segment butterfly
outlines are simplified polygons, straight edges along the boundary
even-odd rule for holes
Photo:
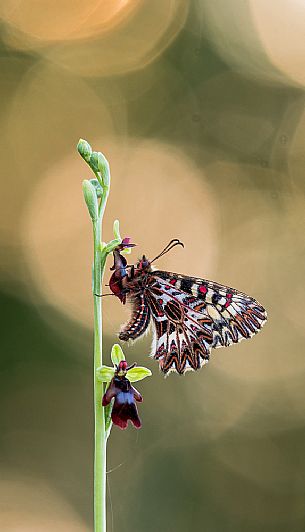
[[[120,329],[119,338],[124,341],[134,340],[143,335],[152,322],[154,334],[152,355],[158,362],[161,370],[166,374],[173,371],[182,374],[189,370],[197,370],[208,362],[212,348],[226,347],[251,337],[261,329],[267,318],[266,310],[253,298],[235,289],[209,280],[153,269],[152,263],[177,245],[185,246],[177,239],[173,239],[156,258],[150,261],[144,256],[134,265],[128,266],[126,259],[121,253],[124,248],[133,246],[127,237],[113,252],[114,258],[113,274],[110,279],[109,286],[113,294],[117,296],[123,304],[127,302],[131,304],[131,319]]]

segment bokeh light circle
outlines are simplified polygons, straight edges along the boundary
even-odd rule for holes
[[[12,472],[6,473],[3,469],[1,473],[0,490],[1,501],[0,514],[1,527],[3,531],[12,532],[52,532],[89,532],[89,529],[82,520],[64,498],[61,493],[57,492],[45,482],[33,477],[14,476]]]
[[[199,0],[198,9],[206,34],[216,48],[221,57],[234,69],[247,76],[272,83],[305,86],[305,46],[304,42],[305,20],[305,4],[297,0],[280,0],[275,3],[262,0],[218,0],[211,2],[207,0]]]
[[[3,20],[9,19],[10,23],[5,29],[4,38],[9,46],[23,50],[34,50],[53,63],[79,75],[93,77],[117,75],[143,68],[154,60],[167,48],[183,27],[189,10],[189,0],[154,0],[154,2],[141,2],[137,0],[130,0],[110,2],[92,2],[83,7],[83,3],[74,5],[73,16],[51,8],[47,20],[45,16],[46,8],[39,9],[35,17],[22,17],[17,15],[18,20],[13,16],[17,12],[4,8]],[[24,2],[27,11],[31,13],[28,2]],[[40,17],[47,21],[44,24],[40,24]],[[59,16],[61,23],[56,23]],[[111,9],[106,8],[111,3]]]
[[[206,169],[206,173],[220,191],[226,190],[221,206],[223,224],[227,223],[225,232],[219,244],[219,268],[215,275],[218,281],[243,291],[255,298],[266,307],[269,319],[261,332],[252,339],[226,349],[218,349],[213,356],[213,364],[220,371],[243,380],[267,382],[298,374],[305,371],[305,362],[302,351],[303,334],[289,334],[292,326],[287,318],[288,306],[283,300],[283,293],[291,293],[296,275],[301,274],[303,268],[297,269],[289,265],[294,254],[286,251],[293,245],[291,238],[291,222],[288,223],[287,206],[277,202],[277,196],[273,197],[272,190],[282,181],[282,175],[272,169],[224,162],[210,164]],[[291,301],[290,311],[292,318],[296,313],[302,315],[301,298],[294,297]],[[261,187],[253,187],[253,181],[260,181]],[[295,210],[296,219],[297,223],[298,216]]]
[[[93,35],[97,32],[109,31],[118,25],[138,7],[139,0],[99,0],[77,1],[63,0],[58,10],[58,4],[49,0],[38,2],[34,0],[19,0],[17,6],[15,0],[9,0],[0,5],[0,19],[9,25],[7,29],[11,39],[15,39],[20,46],[31,47],[35,48],[51,42],[72,41]]]
[[[118,133],[124,138],[127,122],[126,103],[117,85],[112,83],[100,84],[98,90],[94,90],[85,81],[64,69],[58,68],[53,65],[40,61],[29,68],[20,77],[20,61],[2,59],[0,64],[6,81],[2,95],[6,101],[6,105],[1,114],[2,139],[1,150],[3,165],[3,177],[1,185],[1,210],[2,214],[0,238],[7,247],[6,259],[2,263],[2,268],[6,275],[23,280],[23,269],[18,259],[13,269],[9,259],[15,251],[19,254],[18,247],[20,243],[20,230],[22,226],[22,214],[27,197],[31,195],[32,189],[45,173],[47,168],[52,167],[61,158],[74,151],[81,132],[83,136],[92,137],[99,135],[101,141]]]

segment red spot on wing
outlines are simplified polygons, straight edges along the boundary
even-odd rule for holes
[[[170,280],[170,284],[172,285],[175,285],[177,282],[177,278],[173,278]]]
[[[232,298],[233,294],[229,292],[226,295],[226,299],[225,308],[227,308],[232,302]]]
[[[206,294],[207,292],[208,291],[206,286],[205,285],[201,285],[199,288],[199,292],[203,294]]]

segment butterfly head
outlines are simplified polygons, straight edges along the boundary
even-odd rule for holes
[[[137,262],[136,267],[136,271],[140,272],[138,273],[144,272],[142,273],[146,272],[151,271],[151,262],[147,259],[145,255],[143,255],[141,259]]]
[[[118,247],[117,246],[113,252],[114,260],[114,264],[112,268],[113,272],[109,282],[109,286],[113,294],[117,296],[123,304],[126,304],[126,295],[132,291],[132,287],[127,285],[136,279],[141,280],[141,278],[152,271],[151,264],[173,248],[178,245],[183,246],[183,243],[176,239],[171,240],[164,250],[151,261],[144,255],[138,261],[136,265],[128,266],[126,259],[121,252],[126,248],[132,247],[135,245],[130,243],[130,238],[125,238]]]

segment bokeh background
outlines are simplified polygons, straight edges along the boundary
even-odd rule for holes
[[[217,532],[302,532],[305,527],[305,386],[304,320],[305,212],[305,3],[298,0],[113,0],[63,1],[7,0],[0,5],[1,35],[0,56],[1,138],[1,336],[0,529],[4,532],[87,532],[92,530],[92,366],[91,227],[81,193],[81,180],[91,175],[75,150],[79,136],[87,139],[95,149],[104,152],[112,167],[112,189],[106,213],[104,240],[111,238],[112,221],[119,217],[123,236],[129,235],[138,245],[131,258],[156,255],[171,238],[180,238],[186,245],[159,260],[160,268],[213,279],[248,292],[268,308],[269,321],[260,335],[237,346],[215,352],[208,367],[197,373],[162,378],[154,361],[149,359],[150,335],[126,350],[129,359],[150,367],[155,375],[138,386],[146,399],[140,409],[144,429],[113,430],[109,446],[108,473],[109,532],[183,532],[187,530]],[[115,298],[104,298],[105,362],[118,329],[128,315]]]

